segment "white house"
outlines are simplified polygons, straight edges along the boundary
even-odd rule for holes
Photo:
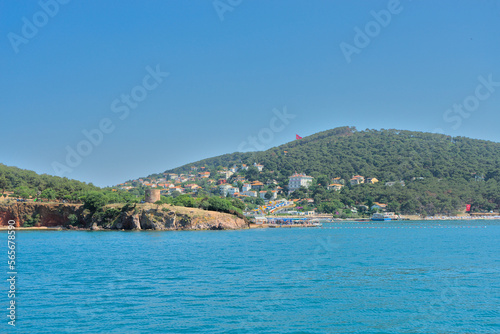
[[[327,186],[328,191],[329,190],[333,190],[337,191],[341,190],[344,186],[345,185],[339,184],[333,183],[335,184],[331,184]]]
[[[228,184],[221,184],[219,188],[221,195],[226,196],[227,196],[228,193],[230,188],[233,188],[232,185]]]
[[[235,187],[231,187],[230,189],[229,187],[227,192],[230,196],[234,196],[237,193],[239,193],[239,188]]]
[[[351,185],[356,185],[365,183],[365,179],[364,177],[360,175],[353,176],[350,181]]]
[[[264,166],[260,164],[254,163],[253,166],[257,168],[260,173],[262,171]]]
[[[292,192],[298,189],[302,186],[306,188],[308,188],[312,183],[313,177],[302,174],[301,174],[296,173],[289,177],[289,183],[288,187],[290,192]]]
[[[223,176],[226,180],[230,178],[234,173],[235,172],[225,170],[223,171],[218,171],[219,174]]]
[[[249,191],[245,191],[240,194],[248,196],[253,197],[257,197],[257,192],[255,191],[247,190]]]
[[[242,187],[242,192],[249,191],[247,190],[251,190],[252,186],[251,184],[247,183],[245,183]]]

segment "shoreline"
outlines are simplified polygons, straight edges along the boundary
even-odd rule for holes
[[[460,218],[446,219],[428,219],[428,218],[416,220],[402,220],[380,221],[365,221],[348,219],[342,220],[336,220],[331,222],[327,222],[327,224],[345,223],[368,223],[372,224],[403,223],[411,223],[418,222],[422,223],[443,222],[455,222],[463,220],[468,222],[473,221],[500,220],[500,218],[486,217],[468,218],[464,219]],[[159,232],[168,231],[214,231],[210,229],[183,229],[173,230],[167,229],[163,230],[145,229],[134,229],[130,230],[126,229],[102,229],[80,228],[67,228],[63,226],[53,226],[49,227],[45,226],[41,226],[37,227],[15,227],[16,231],[24,230],[29,231],[147,231],[161,231]],[[265,228],[319,228],[323,225],[305,224],[260,224],[252,223],[246,228],[236,229],[237,230],[243,230]],[[0,226],[0,232],[9,230],[9,226]],[[226,229],[229,230],[234,231],[235,229]]]

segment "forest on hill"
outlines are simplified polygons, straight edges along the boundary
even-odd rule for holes
[[[86,183],[64,177],[53,176],[45,174],[38,174],[33,171],[0,164],[0,196],[9,197],[16,199],[28,199],[45,202],[51,201],[73,203],[84,203],[90,207],[94,208],[101,207],[109,203],[118,203],[139,202],[142,198],[139,192],[116,191],[109,188],[100,188],[90,183]]]
[[[98,190],[99,188],[93,185],[63,177],[52,176],[45,174],[40,175],[33,171],[4,165],[0,163],[0,191],[3,193],[8,192],[12,192],[18,197],[26,198],[33,197],[42,194],[46,195],[51,198],[57,198],[71,200],[75,194]]]
[[[442,213],[452,214],[462,211],[466,204],[472,204],[472,211],[484,211],[497,210],[500,206],[500,143],[462,137],[455,137],[439,134],[390,129],[357,131],[354,127],[341,127],[315,134],[265,151],[227,154],[199,161],[166,171],[166,173],[188,173],[191,166],[203,166],[214,172],[221,168],[235,165],[259,163],[265,166],[261,173],[257,173],[251,168],[246,174],[247,180],[258,180],[264,182],[271,179],[277,180],[279,185],[286,188],[289,176],[296,172],[314,176],[316,185],[307,190],[303,189],[300,195],[314,198],[319,208],[323,204],[325,212],[335,210],[339,203],[356,205],[369,203],[373,201],[387,203],[392,211],[407,213],[435,214]],[[338,176],[348,182],[341,192],[330,192],[325,190],[325,183]],[[355,175],[378,178],[379,183],[350,186],[348,181]],[[405,186],[397,185],[389,187],[384,184],[392,181],[404,181]]]
[[[476,175],[484,176],[485,180],[494,179],[500,182],[500,143],[462,137],[453,137],[441,134],[396,130],[372,130],[358,131],[353,127],[341,127],[315,134],[265,151],[227,154],[199,161],[166,171],[176,173],[189,171],[190,166],[204,166],[214,169],[242,163],[250,165],[256,162],[264,165],[266,171],[274,171],[273,175],[279,178],[286,178],[295,172],[303,172],[314,177],[321,175],[348,179],[357,174],[376,178],[386,181],[410,180],[414,177],[450,178],[468,180]]]

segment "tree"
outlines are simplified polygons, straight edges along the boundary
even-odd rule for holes
[[[44,190],[43,190],[40,195],[39,197],[42,198],[49,200],[52,200],[56,198],[56,193],[53,189],[49,188],[48,188]]]
[[[74,226],[75,225],[78,223],[78,217],[74,214],[70,214],[68,217],[68,222],[69,224]]]
[[[246,172],[246,177],[249,181],[253,181],[258,180],[258,179],[260,175],[258,174],[260,174],[258,170],[255,166],[250,166]]]
[[[108,202],[108,200],[104,194],[100,192],[92,192],[88,194],[83,198],[84,203],[84,207],[85,209],[89,209],[91,212],[95,212],[105,206]]]
[[[2,193],[4,193],[6,188],[8,184],[8,183],[4,175],[1,175],[0,178],[0,189],[2,189]]]
[[[30,197],[35,195],[35,191],[31,189],[30,189],[26,186],[18,186],[14,191],[14,195],[21,198],[26,199],[30,198]]]
[[[268,200],[269,200],[273,197],[273,193],[272,192],[268,190],[265,194],[264,197]]]
[[[319,186],[326,188],[330,183],[330,179],[325,175],[321,175],[317,178],[316,179],[316,184]]]
[[[244,210],[245,208],[245,203],[243,203],[240,199],[234,198],[231,200],[231,204],[235,207],[241,210]]]

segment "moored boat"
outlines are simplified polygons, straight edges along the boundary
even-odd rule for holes
[[[395,214],[391,212],[392,213],[374,213],[371,218],[372,221],[386,221],[397,220],[398,218]]]

